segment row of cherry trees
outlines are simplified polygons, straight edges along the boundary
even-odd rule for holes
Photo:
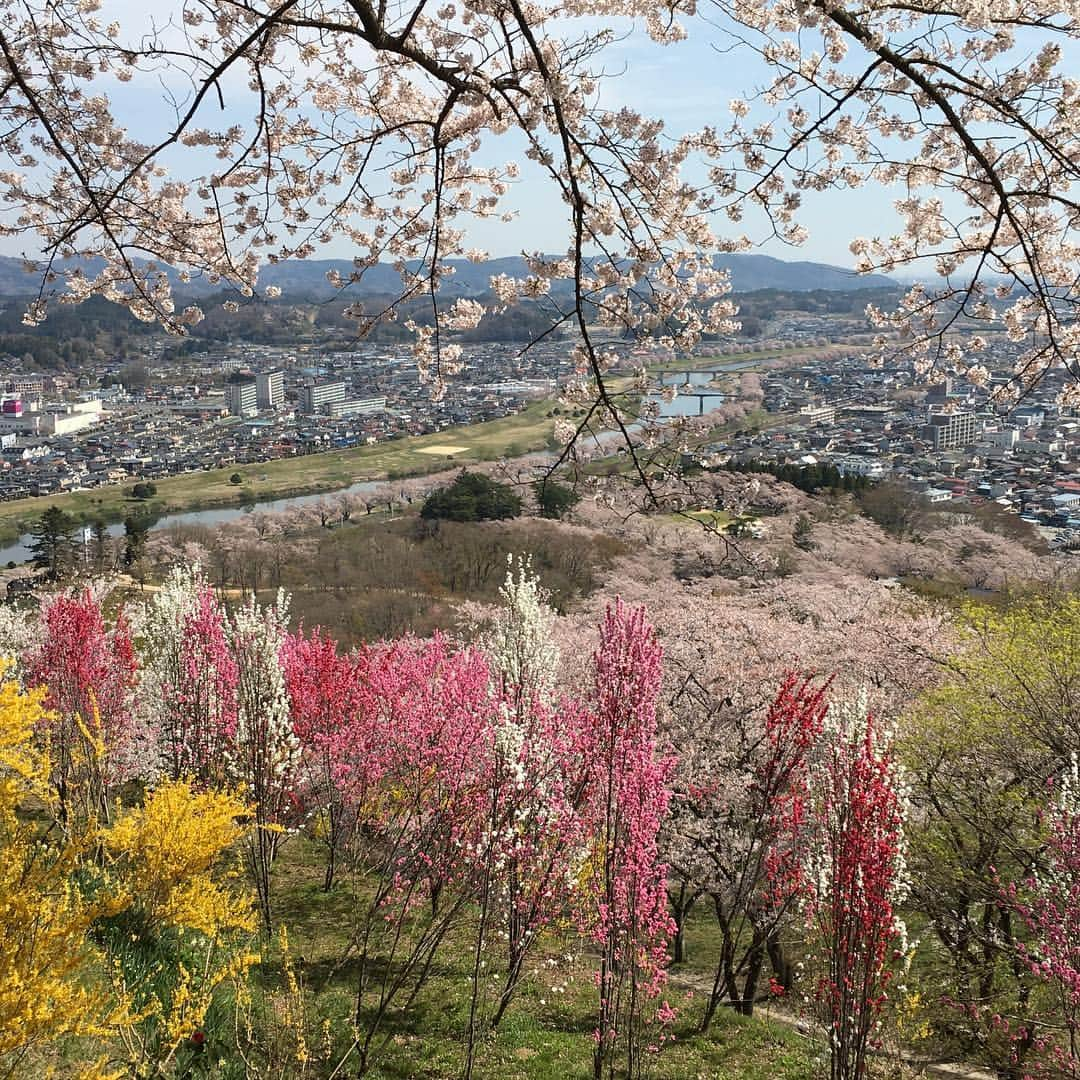
[[[141,610],[106,617],[107,599],[91,590],[50,598],[36,627],[3,628],[23,682],[47,687],[50,717],[45,729],[61,822],[108,817],[127,785],[190,778],[203,789],[243,788],[255,819],[243,842],[251,881],[267,931],[273,920],[274,862],[284,841],[301,828],[323,849],[326,890],[344,874],[362,883],[350,937],[355,970],[352,1049],[361,1070],[387,1045],[387,1017],[416,999],[447,941],[471,941],[465,1075],[470,1075],[483,1033],[499,1026],[553,938],[596,963],[595,1075],[643,1072],[646,1047],[662,1047],[674,1015],[663,994],[671,951],[693,898],[708,895],[721,931],[715,978],[703,1012],[704,1029],[722,1004],[749,1014],[760,1000],[782,993],[816,1014],[829,1038],[832,1078],[863,1078],[909,955],[899,909],[905,898],[905,786],[889,731],[861,701],[841,695],[827,678],[783,678],[748,746],[731,747],[740,767],[676,758],[670,748],[671,705],[662,702],[662,650],[643,610],[617,602],[604,612],[583,685],[567,687],[552,614],[531,571],[522,565],[508,575],[502,602],[466,647],[441,637],[373,643],[345,652],[321,630],[290,632],[287,599],[229,607],[195,568],[176,568]],[[1077,951],[1070,935],[1080,894],[1074,783],[1050,816],[1051,876],[1001,889],[1002,900],[1030,930],[1026,962],[1035,977],[1055,987],[1066,1019],[1078,1016]],[[1068,1039],[1031,1036],[1035,1057],[1058,1069],[1029,1075],[1077,1075],[1076,1023],[1067,1023]]]

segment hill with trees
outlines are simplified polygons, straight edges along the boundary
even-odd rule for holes
[[[16,664],[0,692],[3,856],[19,875],[0,875],[0,913],[34,907],[52,967],[31,970],[12,952],[5,978],[65,1007],[28,1019],[24,1004],[0,1015],[0,1054],[36,1071],[62,1042],[66,1061],[155,1062],[168,1076],[196,1070],[210,1053],[218,1068],[328,1077],[352,1059],[376,1076],[388,1069],[531,1077],[626,1070],[639,1054],[665,1076],[812,1080],[826,1058],[847,1078],[874,1047],[1035,1071],[1068,1058],[1068,1044],[1001,1027],[995,1014],[1018,1014],[1047,1032],[1062,1024],[1059,989],[1075,958],[1062,933],[1074,871],[1069,773],[1080,622],[1075,597],[1038,555],[971,525],[939,524],[915,540],[891,536],[859,513],[854,494],[808,494],[775,479],[726,474],[702,482],[754,493],[745,510],[769,528],[723,540],[684,514],[640,516],[611,498],[578,502],[569,521],[545,520],[535,490],[525,487],[527,518],[445,523],[433,534],[392,484],[345,513],[263,514],[216,531],[189,527],[153,537],[140,555],[156,588],[118,600],[99,585],[47,594],[37,617],[0,607],[0,645]],[[955,572],[993,600],[950,599],[881,579],[922,557],[927,582]],[[756,1024],[772,1008],[802,1017],[808,1045]],[[826,1038],[840,1011],[855,1018],[844,1040]],[[91,885],[57,907],[68,874]],[[1052,951],[1058,966],[1048,972],[1023,958]],[[2,929],[16,944],[27,931],[16,915]],[[959,939],[961,927],[983,935],[973,955]],[[418,597],[387,620],[387,597]],[[927,927],[916,945],[904,937],[903,921]],[[35,834],[42,815],[65,828]]]

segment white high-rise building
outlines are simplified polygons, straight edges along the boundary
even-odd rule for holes
[[[284,401],[284,374],[279,368],[269,371],[257,373],[256,378],[257,402],[258,408],[263,409],[275,408]]]
[[[331,382],[315,383],[308,385],[303,388],[301,401],[303,410],[307,414],[327,413],[332,404],[344,402],[346,398],[346,387],[344,381],[333,381]]]
[[[977,438],[977,422],[974,414],[961,412],[939,414],[931,414],[925,430],[925,436],[934,450],[941,450],[965,447],[975,442]]]
[[[226,394],[230,415],[241,417],[251,415],[257,412],[258,406],[258,397],[255,381],[239,381],[228,383],[226,387]]]

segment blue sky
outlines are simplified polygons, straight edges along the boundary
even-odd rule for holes
[[[645,114],[663,119],[668,133],[675,136],[710,125],[723,127],[730,123],[729,101],[762,86],[766,72],[759,56],[745,48],[721,51],[713,46],[723,38],[719,30],[698,24],[699,33],[673,45],[658,46],[638,31],[615,43],[605,57],[605,69],[612,77],[602,82],[601,100],[606,107],[632,107]],[[875,186],[854,190],[804,194],[802,224],[811,232],[808,242],[797,248],[773,240],[757,248],[760,252],[791,260],[805,259],[849,266],[854,262],[848,247],[852,237],[894,232],[898,220],[892,206],[897,193]],[[507,254],[521,249],[551,248],[552,220],[567,221],[567,209],[527,162],[522,161],[522,178],[507,203],[520,217],[513,225],[481,223],[474,232],[479,246],[498,254]],[[725,219],[714,226],[721,235],[736,231]],[[749,218],[744,229],[756,240]],[[501,160],[493,146],[492,158]]]
[[[766,73],[755,52],[744,47],[720,51],[713,46],[724,39],[720,30],[698,22],[687,41],[667,46],[656,46],[641,31],[629,31],[604,54],[603,67],[610,77],[602,81],[601,100],[608,107],[628,106],[663,119],[673,137],[709,124],[722,127],[729,122],[728,102],[734,97],[743,97],[763,82]],[[470,243],[497,256],[532,250],[555,251],[566,248],[568,210],[539,169],[521,157],[522,141],[512,134],[493,141],[483,153],[491,162],[518,160],[523,173],[504,203],[517,214],[514,222],[477,221],[469,232]],[[797,249],[772,241],[758,250],[787,259],[809,259],[848,266],[853,262],[847,246],[854,236],[892,232],[895,222],[891,201],[896,195],[874,187],[855,191],[805,195],[802,222],[810,232],[808,243]],[[138,137],[152,139],[169,126],[173,114],[153,76],[139,76],[130,85],[116,84],[110,91],[117,113]],[[147,6],[135,0],[107,0],[101,20],[118,19],[124,39],[145,25],[150,10],[160,19],[173,3]],[[318,253],[324,257],[349,257],[354,253],[345,245],[336,242]],[[22,254],[26,240],[0,240],[0,252]],[[230,89],[239,107],[246,111],[243,78],[239,76]],[[180,159],[174,156],[169,163],[179,170]],[[208,158],[201,168],[212,168]],[[745,229],[753,235],[752,222]]]

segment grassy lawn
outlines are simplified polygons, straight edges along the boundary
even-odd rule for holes
[[[155,481],[158,495],[145,503],[126,496],[130,483],[77,492],[0,503],[0,540],[15,540],[48,506],[56,505],[80,521],[119,521],[132,512],[170,513],[230,505],[245,501],[263,501],[297,494],[336,490],[356,482],[437,471],[458,464],[515,456],[547,448],[554,421],[547,416],[556,402],[545,401],[532,404],[520,414],[490,422],[459,427],[429,435],[391,440],[367,446],[175,476]],[[243,477],[240,486],[229,482],[234,472]],[[442,453],[442,448],[462,448],[453,454]]]
[[[320,1064],[307,1075],[326,1076],[348,1044],[346,1019],[352,1007],[352,965],[341,963],[357,898],[348,882],[337,885],[329,894],[322,891],[318,852],[307,840],[291,839],[277,865],[277,909],[279,921],[287,925],[290,947],[308,999],[307,1014],[321,1024],[328,1020],[337,1036],[329,1064]],[[590,962],[586,956],[573,963],[565,994],[554,994],[542,977],[528,977],[497,1033],[484,1039],[474,1075],[478,1080],[558,1080],[591,1076],[595,996]],[[647,1065],[648,1075],[673,1080],[808,1080],[820,1074],[820,1062],[806,1039],[767,1019],[746,1020],[722,1009],[708,1037],[696,1032],[702,1001],[679,988],[677,974],[665,995],[680,1013],[674,1025],[675,1038]],[[410,1007],[388,1019],[386,1046],[367,1075],[376,1080],[403,1080],[422,1077],[452,1080],[461,1074],[463,1034],[467,1027],[470,950],[465,939],[448,942],[436,957],[429,983]],[[270,1015],[280,1012],[281,971],[273,952],[258,976]],[[708,970],[704,955],[710,933],[705,912],[692,933],[691,948],[701,949],[701,971]],[[547,954],[565,947],[553,941]],[[562,981],[568,974],[563,965],[556,976]],[[352,1075],[347,1066],[339,1075]]]
[[[689,520],[708,525],[713,528],[720,529],[726,528],[735,519],[729,512],[722,510],[701,509],[671,515],[673,521],[677,523]]]
[[[781,357],[790,358],[803,357],[809,360],[829,355],[842,346],[814,346],[779,349],[758,350],[744,353],[724,355],[684,357],[648,366],[650,373],[708,370],[715,367],[721,367],[727,364],[744,363]]]

